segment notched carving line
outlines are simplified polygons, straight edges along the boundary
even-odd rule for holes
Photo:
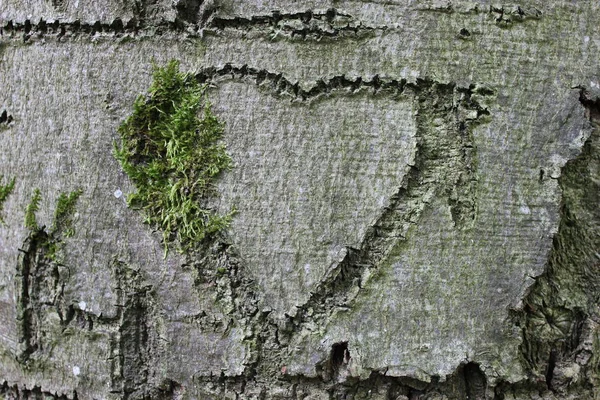
[[[276,11],[269,15],[253,16],[249,18],[238,17],[234,18],[214,18],[208,27],[216,31],[235,30],[246,32],[257,30],[267,31],[273,40],[281,35],[288,38],[313,39],[319,40],[325,38],[334,39],[340,37],[351,36],[355,37],[368,35],[378,31],[385,31],[387,26],[371,27],[357,21],[350,15],[341,13],[334,8],[330,8],[324,13],[315,12],[311,10],[299,13],[284,14]]]
[[[135,19],[130,20],[124,24],[122,20],[117,18],[113,22],[108,23],[97,21],[93,23],[83,23],[78,20],[73,22],[47,21],[42,19],[37,23],[32,23],[31,20],[25,20],[23,23],[10,20],[0,27],[0,37],[7,37],[10,39],[21,39],[25,42],[35,38],[54,37],[60,40],[67,37],[87,35],[91,37],[99,35],[106,35],[118,37],[129,35],[148,35],[141,23]],[[161,33],[160,28],[172,29],[176,30],[176,27],[162,26],[157,26],[157,34]]]
[[[257,86],[269,89],[277,95],[295,101],[309,101],[325,95],[343,91],[356,92],[362,89],[371,89],[374,94],[384,91],[393,96],[398,96],[402,94],[407,83],[405,79],[400,80],[381,78],[377,75],[369,80],[364,80],[360,77],[353,79],[348,78],[343,75],[336,76],[329,79],[317,81],[314,86],[308,89],[302,89],[298,83],[292,83],[280,73],[274,73],[267,70],[253,68],[247,65],[237,66],[228,63],[221,67],[212,67],[204,68],[196,74],[196,78],[202,83],[210,83],[228,79],[251,79]]]
[[[16,384],[11,386],[7,381],[4,381],[0,387],[0,395],[8,396],[7,399],[35,399],[70,400],[78,400],[78,394],[76,390],[73,390],[71,397],[65,394],[61,395],[47,391],[42,390],[42,388],[38,386],[34,386],[33,389],[21,388]]]
[[[59,40],[83,36],[116,38],[127,37],[131,38],[161,36],[172,34],[193,38],[201,38],[207,31],[216,34],[232,30],[244,32],[255,31],[269,35],[273,40],[279,36],[290,38],[312,39],[354,37],[362,36],[386,30],[387,26],[375,27],[366,26],[348,15],[339,13],[336,9],[330,9],[323,14],[311,10],[301,13],[283,14],[276,11],[270,15],[255,16],[248,18],[229,18],[205,16],[198,21],[190,20],[180,16],[171,21],[162,19],[153,21],[146,18],[143,11],[138,11],[139,18],[133,18],[125,22],[118,17],[111,22],[98,21],[90,22],[83,22],[79,20],[68,22],[56,20],[48,21],[41,19],[37,22],[28,19],[22,22],[10,20],[0,27],[0,37],[11,39],[21,39],[25,42],[46,37],[53,37]]]

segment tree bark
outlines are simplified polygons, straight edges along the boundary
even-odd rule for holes
[[[7,194],[0,211],[0,398],[122,399],[599,399],[600,357],[600,77],[600,5],[594,1],[531,1],[521,4],[498,4],[486,1],[274,0],[238,2],[231,0],[144,0],[81,2],[65,0],[1,0],[0,17],[0,184]],[[222,213],[237,210],[230,227],[183,254],[171,249],[165,258],[162,233],[145,223],[140,211],[127,206],[126,195],[136,190],[112,154],[120,125],[132,112],[135,99],[150,88],[153,68],[175,59],[204,86],[214,114],[225,124],[223,140],[234,166],[220,175],[207,206]],[[31,200],[37,188],[40,202]]]

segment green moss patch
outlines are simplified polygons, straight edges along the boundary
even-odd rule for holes
[[[74,236],[73,221],[73,216],[75,212],[75,207],[78,200],[82,193],[81,188],[68,194],[64,193],[60,193],[56,206],[52,231],[62,233],[66,238]]]
[[[41,191],[36,188],[25,212],[25,227],[31,231],[31,235],[41,238],[40,244],[45,250],[46,257],[52,261],[57,261],[57,255],[63,248],[63,238],[68,238],[74,236],[73,219],[77,202],[82,193],[81,189],[68,193],[61,193],[57,199],[53,222],[50,231],[46,234],[45,227],[38,224],[36,213],[39,209],[40,203],[42,199]],[[36,235],[41,232],[45,232],[42,236]]]
[[[4,185],[0,184],[0,223],[4,225],[4,221],[2,215],[3,207],[4,203],[10,194],[13,192],[15,184],[15,178],[12,179],[12,180],[7,183],[9,184]],[[0,176],[0,182],[2,182],[4,176]]]
[[[138,190],[128,196],[128,206],[143,211],[145,222],[162,231],[165,250],[170,242],[178,240],[180,252],[188,250],[209,236],[229,226],[232,214],[219,215],[207,207],[207,199],[215,194],[213,183],[220,172],[231,167],[231,160],[224,147],[219,141],[223,133],[223,126],[211,111],[211,107],[205,96],[205,87],[199,84],[193,75],[179,72],[179,62],[171,61],[164,67],[155,67],[152,84],[147,95],[141,95],[135,101],[133,114],[119,126],[120,142],[116,144],[114,153],[122,168]]]
[[[41,194],[40,190],[36,188],[34,191],[32,198],[26,209],[25,215],[25,219],[24,223],[26,228],[30,229],[32,231],[39,229],[36,217],[36,213],[39,209],[39,205],[41,200]]]
[[[65,237],[72,237],[74,233],[73,224],[73,218],[77,202],[82,193],[81,188],[70,193],[61,193],[56,201],[56,207],[52,227],[49,234],[57,236],[61,235]],[[26,209],[24,226],[32,231],[40,229],[37,220],[36,213],[39,209],[39,206],[42,199],[41,192],[37,187]]]

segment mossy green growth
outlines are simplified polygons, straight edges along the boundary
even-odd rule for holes
[[[61,234],[65,237],[72,237],[74,233],[73,226],[73,215],[75,211],[75,207],[78,200],[82,193],[81,188],[70,193],[61,193],[57,199],[53,225],[50,231],[51,235]],[[25,216],[25,227],[31,230],[39,229],[36,216],[42,198],[40,189],[35,188],[32,198],[26,209]]]
[[[67,238],[74,236],[73,221],[73,216],[75,211],[75,207],[78,200],[82,193],[81,188],[68,194],[62,192],[58,197],[55,211],[53,228],[52,229],[53,232],[60,232]]]
[[[41,192],[37,187],[34,191],[32,198],[26,209],[25,216],[25,227],[33,231],[39,229],[36,218],[36,213],[39,209],[39,205],[41,200]]]
[[[68,238],[73,236],[75,232],[73,226],[73,218],[77,202],[82,193],[81,188],[70,193],[61,193],[57,199],[53,224],[48,234],[44,236],[44,240],[43,245],[46,249],[46,256],[53,261],[57,261],[57,256],[63,248],[63,238]],[[25,216],[25,227],[32,232],[37,232],[42,231],[45,227],[40,227],[37,221],[36,213],[39,209],[39,206],[42,198],[40,190],[36,188],[29,204],[26,209]]]
[[[231,160],[223,144],[219,143],[223,133],[223,126],[211,111],[211,107],[205,95],[205,86],[199,84],[193,75],[180,72],[178,61],[171,61],[164,67],[155,67],[152,84],[147,95],[138,97],[135,102],[133,114],[119,126],[120,143],[116,143],[114,153],[122,168],[136,186],[137,192],[128,195],[128,205],[143,212],[147,223],[162,230],[165,252],[170,242],[178,240],[180,252],[188,250],[209,236],[229,226],[233,211],[225,215],[219,215],[206,207],[206,200],[214,194],[214,181],[220,172],[231,167]]]
[[[3,224],[5,223],[3,218],[2,215],[3,207],[4,203],[10,194],[13,192],[15,184],[15,178],[12,179],[12,180],[7,183],[9,184],[4,185],[0,184],[0,223]],[[4,177],[0,174],[0,182],[2,181]]]

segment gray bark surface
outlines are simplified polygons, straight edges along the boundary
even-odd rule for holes
[[[0,228],[0,397],[75,399],[566,399],[599,398],[600,314],[598,294],[600,287],[600,3],[593,1],[531,1],[504,5],[483,1],[306,1],[160,0],[79,2],[74,0],[0,1],[0,177],[0,185],[15,177],[15,188],[3,204]],[[162,65],[175,58],[206,87],[213,111],[225,125],[224,141],[234,167],[220,175],[211,207],[225,213],[237,209],[230,228],[186,255],[171,250],[165,259],[161,233],[144,224],[141,214],[126,206],[125,195],[135,190],[112,154],[118,127],[132,111],[133,101],[151,85],[153,64]],[[58,195],[80,189],[72,238],[52,229]],[[36,217],[41,229],[32,231],[22,223],[35,188],[43,197]],[[50,244],[58,245],[58,258],[49,257]]]

